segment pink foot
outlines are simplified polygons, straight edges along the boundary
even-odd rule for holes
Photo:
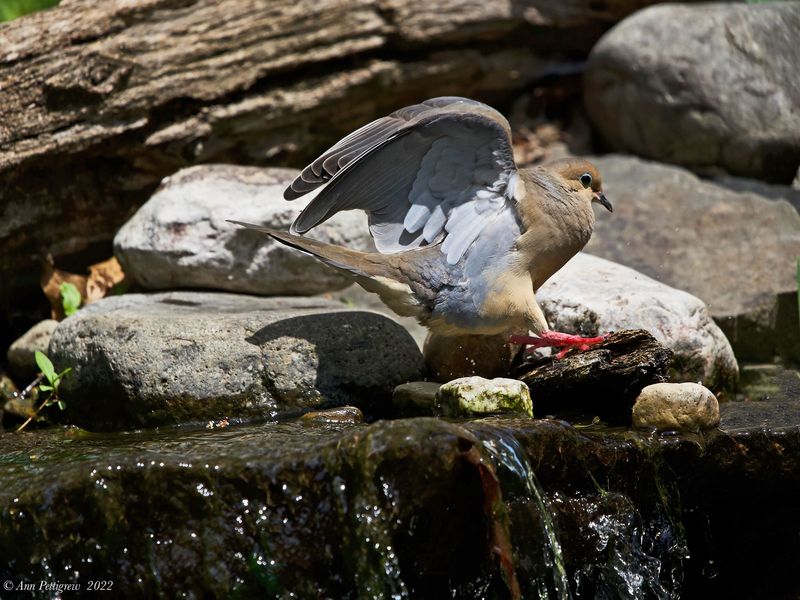
[[[529,347],[538,348],[545,347],[562,348],[556,355],[556,360],[564,357],[568,352],[574,348],[583,351],[588,350],[591,345],[601,342],[605,339],[605,336],[591,337],[585,337],[552,331],[543,331],[536,337],[525,335],[511,335],[508,343],[525,345]]]

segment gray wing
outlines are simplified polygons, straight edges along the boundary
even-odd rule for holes
[[[325,185],[292,225],[293,232],[302,234],[341,210],[362,209],[369,214],[370,229],[379,252],[392,253],[440,242],[450,264],[458,262],[489,221],[504,210],[512,210],[518,177],[513,157],[508,123],[502,115],[485,104],[459,97],[442,97],[404,108],[365,126],[344,138],[303,170],[283,195],[288,199],[294,199]]]

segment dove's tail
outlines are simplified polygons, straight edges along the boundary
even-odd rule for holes
[[[267,235],[286,245],[311,254],[323,262],[335,268],[359,277],[392,276],[391,270],[385,261],[381,260],[382,256],[350,249],[330,244],[271,228],[237,221],[230,222]]]
[[[357,282],[368,291],[377,293],[390,308],[402,316],[422,317],[421,307],[408,282],[391,255],[363,252],[322,242],[275,229],[237,221],[229,221],[243,227],[263,233],[286,245],[310,254],[326,264],[354,277]]]

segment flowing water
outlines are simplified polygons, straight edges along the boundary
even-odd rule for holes
[[[571,598],[570,588],[551,508],[519,443],[513,436],[499,432],[495,438],[481,440],[496,466],[500,478],[505,502],[521,501],[526,504],[531,513],[531,520],[540,524],[541,530],[540,547],[526,549],[535,554],[529,558],[536,562],[535,553],[541,553],[541,562],[546,576],[531,582],[534,594],[540,598],[553,598],[566,599]],[[509,481],[510,477],[517,481]]]
[[[35,583],[41,580],[82,583],[114,574],[119,593],[128,597],[421,598],[678,598],[686,585],[688,567],[695,589],[716,585],[741,553],[725,543],[727,508],[707,493],[736,497],[740,471],[728,476],[732,456],[750,476],[794,477],[800,439],[783,432],[716,436],[709,445],[690,438],[647,438],[625,431],[591,427],[580,430],[557,421],[492,419],[453,423],[421,418],[363,425],[308,425],[296,422],[233,426],[219,430],[172,429],[114,434],[93,434],[69,428],[0,436],[0,579]],[[791,486],[778,482],[762,489],[776,502],[791,503]],[[693,523],[697,558],[689,556],[684,523]],[[737,531],[773,517],[772,512],[757,513],[749,509],[753,524],[739,523]],[[742,506],[755,506],[745,494]]]

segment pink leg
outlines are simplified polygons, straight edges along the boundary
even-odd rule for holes
[[[535,348],[547,347],[562,348],[556,355],[557,359],[562,357],[574,347],[582,351],[588,350],[591,345],[602,342],[606,336],[592,337],[591,338],[551,331],[543,331],[536,337],[525,335],[511,335],[509,338],[509,343],[514,344],[520,344]]]

